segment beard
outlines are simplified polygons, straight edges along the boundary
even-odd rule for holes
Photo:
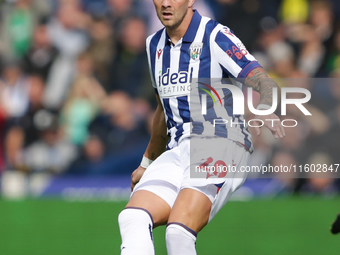
[[[183,12],[183,14],[180,18],[180,19],[174,22],[177,22],[171,25],[166,25],[166,22],[164,22],[160,19],[161,20],[163,25],[168,29],[173,30],[179,27],[182,23],[186,15],[187,15],[188,10],[187,8],[184,14]]]

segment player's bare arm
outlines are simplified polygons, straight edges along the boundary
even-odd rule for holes
[[[280,94],[279,89],[277,84],[265,71],[261,66],[252,70],[248,75],[245,80],[245,85],[251,87],[260,94],[260,104],[272,106],[273,92],[272,94],[273,88],[278,88],[278,95]],[[268,122],[265,122],[266,127],[271,130],[275,138],[282,138],[285,136],[285,132],[284,128],[279,121],[276,121],[273,128]],[[256,116],[256,118],[264,120],[267,119],[280,119],[276,114],[271,114],[267,116]],[[257,135],[260,135],[260,128],[255,128]]]
[[[261,99],[260,104],[263,104],[271,106],[272,104],[272,88],[278,88],[278,86],[276,82],[270,77],[269,76],[262,67],[259,67],[252,70],[247,77],[245,81],[245,85],[251,87],[256,91],[260,93]]]
[[[166,125],[164,112],[163,107],[158,95],[156,95],[156,97],[158,104],[157,109],[156,109],[153,121],[152,132],[150,141],[145,152],[145,156],[151,160],[154,160],[165,151],[166,145],[168,141],[169,137],[167,135],[167,129]]]
[[[150,160],[154,160],[165,151],[166,145],[168,141],[169,137],[167,135],[167,130],[164,113],[163,107],[161,103],[158,94],[156,97],[158,102],[158,106],[155,112],[153,121],[151,138],[144,154],[144,156]],[[134,186],[138,183],[144,172],[147,169],[141,166],[140,166],[131,174],[131,189],[133,190]]]

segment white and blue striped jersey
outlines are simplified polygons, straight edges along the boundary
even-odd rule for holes
[[[250,134],[246,126],[242,124],[230,129],[226,127],[222,130],[220,125],[213,129],[211,120],[204,119],[202,116],[195,118],[190,110],[190,94],[191,88],[190,83],[192,79],[209,78],[245,78],[254,68],[261,67],[252,55],[248,53],[241,41],[236,37],[230,29],[209,18],[201,16],[196,10],[186,33],[180,41],[175,45],[171,41],[164,28],[147,38],[146,45],[152,84],[162,103],[165,112],[168,134],[171,138],[168,144],[168,149],[175,147],[183,139],[190,136],[190,133],[224,136],[231,140],[241,143],[247,147],[249,151],[253,150]],[[243,122],[243,116],[234,116],[232,112],[233,101],[229,90],[224,89],[219,92],[223,97],[223,105],[226,112],[234,121]],[[214,104],[208,104],[210,116],[217,116],[214,112]],[[210,129],[210,133],[206,133]]]

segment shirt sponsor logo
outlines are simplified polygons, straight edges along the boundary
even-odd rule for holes
[[[167,97],[185,95],[189,94],[191,90],[191,85],[190,85],[192,78],[193,69],[192,67],[190,73],[186,71],[176,72],[172,73],[170,72],[170,68],[168,68],[166,72],[163,75],[159,76],[158,89],[158,93],[163,97]]]

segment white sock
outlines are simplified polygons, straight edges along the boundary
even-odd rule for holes
[[[168,255],[197,255],[195,246],[196,238],[197,234],[192,230],[184,225],[180,223],[169,223],[166,229],[166,243]]]
[[[119,215],[118,220],[122,240],[121,251],[121,255],[155,255],[153,240],[152,232],[153,226],[153,221],[151,215],[145,210],[141,208],[135,208],[132,207],[124,209]]]

